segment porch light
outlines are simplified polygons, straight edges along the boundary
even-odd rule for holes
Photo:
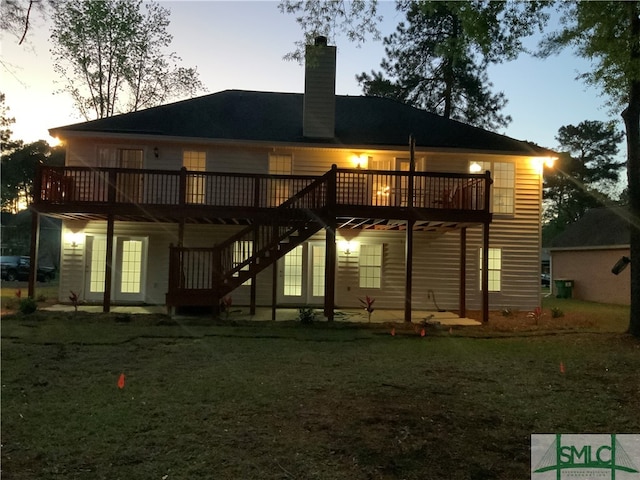
[[[153,150],[153,151],[155,158],[159,158],[159,150],[157,146],[155,146]]]
[[[619,275],[631,262],[630,258],[625,256],[622,256],[616,263],[612,268],[611,272],[615,275]]]
[[[532,159],[534,167],[540,175],[543,173],[545,167],[548,168],[553,168],[554,164],[558,157],[549,157],[536,157]]]
[[[365,155],[361,154],[353,154],[351,157],[351,162],[353,166],[354,167],[359,169],[360,168],[366,168],[366,163],[367,158]]]
[[[344,240],[339,242],[339,249],[347,256],[352,254],[356,250],[358,246],[356,242]]]
[[[68,231],[65,235],[65,237],[66,243],[70,245],[74,249],[80,246],[83,242],[84,238],[84,234],[80,232],[74,232]]]
[[[480,173],[482,170],[482,166],[477,162],[472,162],[469,167],[469,172],[472,173]]]

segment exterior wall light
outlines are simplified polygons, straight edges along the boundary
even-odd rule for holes
[[[622,256],[616,263],[612,268],[611,272],[615,275],[617,275],[623,271],[631,262],[630,258],[625,256]]]
[[[343,240],[339,242],[339,246],[340,250],[344,253],[344,255],[348,256],[354,253],[357,248],[357,244],[356,242]]]
[[[475,162],[472,162],[469,167],[469,172],[472,173],[479,173],[482,171],[482,167],[479,163]]]
[[[155,147],[154,147],[153,151],[155,158],[159,158],[159,150],[157,146]]]
[[[77,248],[82,244],[84,237],[83,233],[78,232],[74,232],[68,231],[65,235],[66,242],[72,247],[70,248]]]
[[[361,154],[355,154],[350,157],[353,167],[360,169],[361,168],[366,168],[366,163],[367,158],[365,155]]]

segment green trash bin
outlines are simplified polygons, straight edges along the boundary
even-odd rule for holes
[[[573,280],[563,279],[555,279],[554,281],[556,289],[556,298],[571,298],[572,296]]]

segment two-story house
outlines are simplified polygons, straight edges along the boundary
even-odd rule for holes
[[[113,303],[165,304],[171,308],[193,305],[217,306],[224,297],[232,295],[234,305],[263,306],[321,306],[330,320],[335,308],[360,307],[359,298],[375,297],[377,309],[403,309],[408,320],[413,309],[433,309],[435,296],[439,307],[465,315],[466,309],[481,310],[486,321],[490,308],[531,309],[539,304],[541,184],[543,162],[553,153],[527,143],[451,120],[384,98],[335,95],[336,49],[321,38],[307,50],[314,53],[307,63],[304,94],[230,90],[132,113],[51,129],[50,133],[67,143],[66,166],[41,168],[37,175],[32,253],[36,253],[38,216],[58,217],[63,220],[60,277],[60,300],[66,300],[70,290],[78,293],[82,301],[102,303],[106,312]]]

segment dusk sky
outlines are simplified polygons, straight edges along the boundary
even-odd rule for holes
[[[304,85],[303,65],[283,60],[283,56],[294,48],[294,42],[303,37],[293,15],[280,14],[275,1],[233,2],[203,1],[167,1],[161,3],[171,11],[170,31],[174,37],[171,49],[181,57],[183,66],[196,67],[208,93],[231,89],[283,92],[302,92]],[[503,91],[509,102],[504,112],[512,116],[513,122],[500,133],[551,148],[557,147],[555,136],[559,127],[587,120],[619,120],[619,116],[610,114],[597,90],[574,78],[579,74],[589,70],[589,62],[578,58],[567,51],[563,55],[543,60],[524,55],[512,62],[492,67],[488,73],[496,91]],[[16,37],[4,35],[1,40],[0,91],[5,93],[9,116],[16,118],[13,138],[31,141],[48,138],[48,128],[75,123],[83,120],[73,109],[70,97],[64,93],[55,93],[62,87],[53,71],[50,49],[48,24],[36,18],[26,45],[18,46]],[[384,54],[383,42],[370,40],[359,48],[344,37],[329,40],[338,47],[337,66],[337,94],[358,95],[362,93],[354,76],[364,71],[378,70]],[[395,2],[381,2],[381,12],[385,18],[381,28],[383,36],[392,33],[404,16],[395,11]],[[532,39],[528,44],[535,46],[538,39]]]

